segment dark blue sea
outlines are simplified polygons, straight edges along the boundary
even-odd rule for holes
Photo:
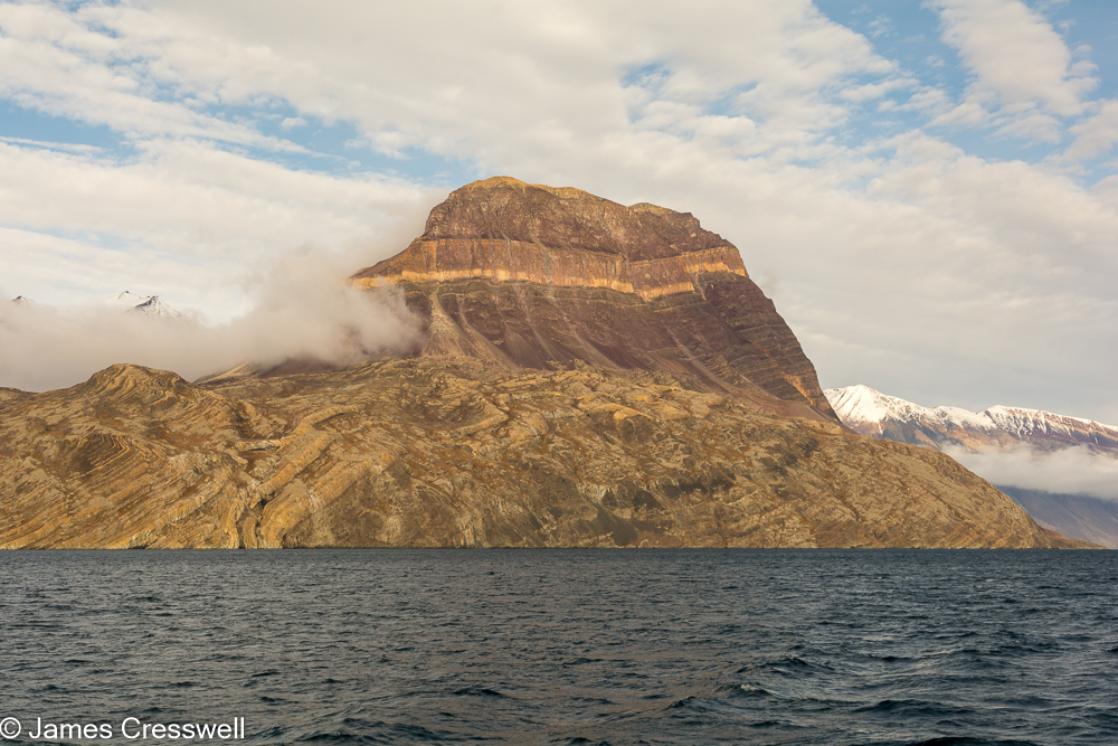
[[[1118,744],[1118,552],[917,551],[365,550],[246,552],[0,552],[0,718],[18,718],[21,733],[11,743],[40,743],[49,724],[84,724],[112,730],[112,737],[60,737],[52,743],[128,743],[120,724],[220,723],[244,717],[245,744],[345,744],[493,742],[523,744]]]

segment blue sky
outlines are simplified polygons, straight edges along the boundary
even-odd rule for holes
[[[938,3],[917,1],[863,2],[820,0],[814,6],[827,20],[860,34],[876,53],[898,67],[894,77],[856,71],[833,82],[846,89],[904,77],[906,82],[847,111],[843,124],[827,134],[848,148],[922,128],[974,154],[990,158],[1035,161],[1059,155],[1068,145],[1070,126],[1091,118],[1089,109],[1059,119],[1059,138],[1028,133],[1005,133],[993,127],[939,123],[926,110],[912,109],[913,97],[922,87],[944,94],[950,102],[963,102],[976,76],[956,47],[946,41]],[[451,186],[488,173],[489,164],[466,149],[452,150],[415,143],[404,147],[378,146],[361,122],[347,117],[343,106],[327,117],[303,111],[278,90],[262,90],[241,100],[222,102],[222,96],[199,96],[170,79],[151,74],[136,74],[157,60],[140,50],[116,54],[103,67],[140,85],[143,97],[241,127],[261,137],[261,145],[206,137],[204,127],[197,130],[202,139],[252,157],[279,163],[289,168],[343,175],[373,172],[423,184]],[[66,110],[60,99],[9,72],[0,104],[0,137],[33,141],[97,147],[102,157],[123,161],[136,156],[136,141],[179,132],[133,131],[128,122],[109,122],[98,110]],[[1086,101],[1113,99],[1118,80],[1103,73],[1118,66],[1118,11],[1112,4],[1095,0],[1011,4],[1026,7],[1061,37],[1072,61],[1089,64]],[[82,16],[83,11],[105,10],[94,2],[50,4],[5,3],[9,14],[55,16],[69,13],[70,24],[127,47],[127,36],[114,30],[113,22]],[[619,75],[620,85],[655,88],[651,80],[672,76],[670,61],[650,59]],[[751,116],[750,106],[739,104],[732,93],[751,90],[759,81],[746,77],[742,84],[704,102],[704,112]],[[1107,152],[1077,162],[1080,178],[1090,182],[1109,174]],[[49,33],[35,40],[34,30],[22,26],[7,38],[48,43]],[[160,3],[135,5],[158,14]],[[739,42],[749,44],[748,31]]]
[[[651,201],[691,212],[741,248],[748,268],[796,330],[828,386],[862,382],[917,401],[979,407],[1002,401],[1118,420],[1112,377],[1118,267],[1118,4],[1099,1],[980,0],[648,3],[637,16],[623,3],[337,3],[324,11],[308,3],[173,2],[0,3],[0,292],[61,306],[93,303],[124,288],[156,294],[217,324],[252,309],[261,273],[294,250],[307,247],[343,256],[357,268],[400,250],[420,229],[425,211],[461,182],[495,174],[580,187],[623,202]]]

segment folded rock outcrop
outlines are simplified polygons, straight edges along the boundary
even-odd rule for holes
[[[70,389],[0,399],[0,547],[605,546],[863,546],[1030,547],[1068,544],[1039,527],[1012,501],[946,456],[928,449],[865,439],[828,422],[764,415],[734,396],[695,391],[650,375],[607,372],[583,366],[561,371],[500,372],[479,361],[411,358],[342,371],[240,380],[201,388],[167,372],[117,365]]]
[[[354,276],[358,286],[396,285],[427,324],[423,353],[338,371],[300,360],[262,371],[249,364],[198,385],[167,372],[116,364],[73,388],[36,394],[0,389],[0,547],[624,546],[701,547],[1050,547],[1070,543],[1038,526],[1010,499],[942,453],[858,436],[839,425],[796,338],[748,274],[736,249],[689,215],[645,204],[626,207],[574,189],[557,189],[501,178],[468,184],[432,211],[424,233],[400,254]]]

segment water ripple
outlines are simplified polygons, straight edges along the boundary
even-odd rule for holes
[[[291,552],[0,552],[0,716],[118,722],[129,714],[153,722],[218,721],[246,717],[247,743],[364,744],[442,742],[589,744],[767,744],[976,746],[1118,744],[1118,552],[830,551],[451,551],[374,550]]]

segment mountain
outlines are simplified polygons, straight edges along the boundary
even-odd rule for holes
[[[556,546],[843,546],[1044,547],[1077,545],[1039,526],[1010,499],[943,453],[859,436],[839,425],[795,336],[749,277],[737,250],[690,215],[642,203],[626,207],[575,189],[544,187],[501,177],[467,185],[433,210],[423,233],[400,254],[354,275],[361,287],[394,286],[426,323],[425,343],[413,354],[345,369],[257,371],[250,367],[194,385],[169,372],[115,365],[68,390],[0,395],[0,547]]]
[[[652,374],[629,374],[578,366],[570,370],[508,373],[476,359],[423,357],[380,362],[349,370],[281,377],[243,379],[214,387],[195,386],[170,373],[121,364],[100,372],[78,387],[0,401],[0,547],[460,546],[1060,546],[1063,540],[1041,529],[1003,495],[940,452],[855,436],[829,422],[765,415],[735,397],[687,389]]]
[[[141,313],[152,316],[166,318],[180,318],[182,313],[163,302],[158,295],[144,296],[125,290],[113,297],[110,302],[114,306],[120,307],[128,311]]]
[[[980,412],[949,406],[927,407],[883,393],[865,385],[826,389],[825,393],[835,412],[846,426],[859,433],[896,441],[936,447],[958,446],[974,450],[983,448],[1023,445],[1047,451],[1077,446],[1118,456],[1118,427],[1046,411],[997,405]]]
[[[1086,495],[1064,494],[1006,486],[1000,486],[1001,490],[1009,495],[1040,523],[1066,536],[1110,548],[1118,548],[1118,502]]]
[[[111,297],[107,302],[108,306],[116,307],[126,311],[141,313],[152,316],[167,318],[180,318],[183,314],[162,301],[158,295],[143,296],[126,290]],[[35,302],[25,296],[20,295],[11,299],[12,303],[28,306],[33,306]]]
[[[1069,448],[1082,448],[1099,459],[1118,459],[1118,427],[1051,412],[1017,407],[995,406],[979,412],[948,406],[927,407],[886,394],[864,385],[827,389],[825,393],[842,422],[855,432],[892,441],[928,446],[941,450],[961,449],[974,453],[995,453],[1024,448],[1041,455]],[[1080,494],[1068,494],[999,484],[1000,489],[1012,497],[1040,523],[1067,536],[1105,546],[1118,548],[1118,502]]]
[[[423,233],[400,254],[357,273],[353,281],[364,288],[390,284],[404,289],[409,305],[427,321],[426,355],[465,354],[509,370],[540,369],[577,360],[605,369],[661,371],[699,390],[743,395],[774,412],[835,420],[813,368],[790,329],[748,274],[737,249],[722,237],[701,227],[695,216],[644,203],[625,206],[576,189],[529,184],[503,176],[462,186],[431,211]]]

